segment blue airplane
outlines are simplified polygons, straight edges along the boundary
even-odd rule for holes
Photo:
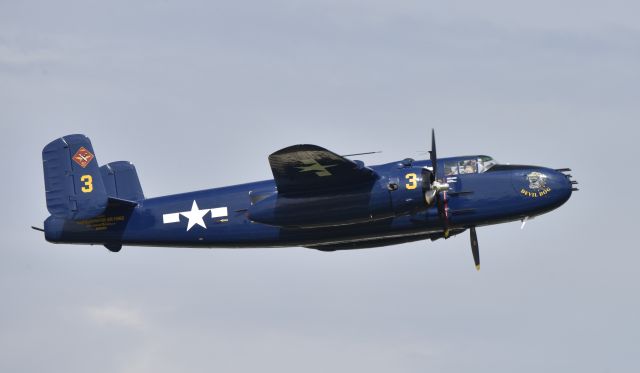
[[[145,199],[134,165],[120,160],[99,167],[90,139],[80,134],[68,135],[53,141],[43,148],[43,164],[47,208],[51,215],[44,221],[44,228],[33,228],[44,232],[46,240],[53,243],[99,244],[116,253],[125,245],[207,248],[237,248],[298,246],[325,251],[371,248],[429,239],[448,238],[469,229],[473,257],[477,270],[480,264],[476,227],[529,219],[555,209],[567,201],[576,189],[568,168],[559,169],[522,165],[503,165],[485,154],[437,159],[435,134],[432,130],[430,160],[409,159],[368,167],[361,161],[346,158],[358,154],[342,156],[315,145],[295,145],[280,150],[268,156],[274,179],[238,185]]]

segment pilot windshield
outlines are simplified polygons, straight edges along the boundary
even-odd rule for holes
[[[464,160],[459,162],[459,173],[462,174],[467,174],[476,173],[477,171],[477,160],[475,159],[471,159],[467,160]]]
[[[481,173],[485,172],[498,163],[490,157],[486,156],[480,156],[476,158],[467,159],[459,161],[445,161],[444,168],[445,176],[451,176],[461,174],[468,174]]]
[[[478,158],[478,172],[480,173],[485,172],[498,163],[492,158],[487,156],[482,156]]]

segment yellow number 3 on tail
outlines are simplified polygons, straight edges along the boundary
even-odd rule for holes
[[[91,175],[82,175],[80,179],[81,182],[84,182],[84,186],[81,187],[81,191],[84,193],[89,193],[93,191],[93,180]]]

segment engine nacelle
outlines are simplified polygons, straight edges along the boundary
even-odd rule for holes
[[[316,193],[305,195],[290,196],[274,194],[253,204],[249,210],[249,218],[255,222],[276,226],[291,228],[314,228],[346,225],[372,222],[415,213],[426,210],[430,206],[425,200],[425,193],[430,190],[432,176],[429,170],[423,168],[410,166],[396,169],[371,184],[323,193]]]
[[[432,173],[427,168],[408,166],[393,169],[387,176],[387,181],[391,202],[391,207],[395,216],[399,216],[416,213],[425,210],[433,204],[434,197],[427,200],[427,196],[430,195],[431,185],[433,181]]]

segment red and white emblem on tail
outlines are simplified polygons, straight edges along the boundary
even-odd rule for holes
[[[80,147],[77,151],[72,158],[73,160],[83,168],[84,168],[94,159],[94,155],[84,147]]]

